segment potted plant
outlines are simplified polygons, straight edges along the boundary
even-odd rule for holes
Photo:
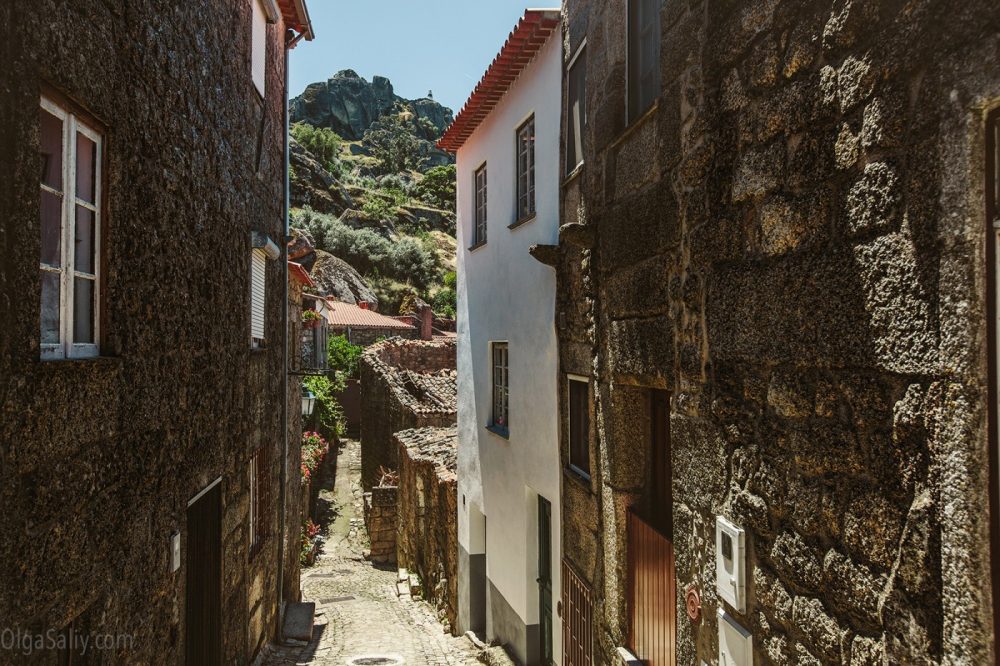
[[[320,324],[322,317],[317,311],[310,309],[303,310],[302,316],[303,324],[306,329],[312,329],[317,328]]]

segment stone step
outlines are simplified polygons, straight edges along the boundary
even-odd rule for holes
[[[283,630],[283,640],[288,641],[296,641],[308,643],[312,638],[316,604],[312,602],[300,602],[298,603],[289,603],[286,608]]]

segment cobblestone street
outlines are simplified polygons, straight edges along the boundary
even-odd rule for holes
[[[376,666],[396,664],[429,665],[457,665],[478,664],[477,651],[469,640],[446,633],[429,603],[396,596],[397,571],[376,569],[364,557],[368,545],[363,523],[362,495],[360,485],[360,447],[357,441],[346,440],[338,456],[335,488],[325,487],[320,492],[320,513],[327,518],[322,527],[325,540],[315,566],[303,570],[303,600],[316,602],[316,622],[311,643],[304,647],[274,647],[264,663],[270,666],[299,664]]]

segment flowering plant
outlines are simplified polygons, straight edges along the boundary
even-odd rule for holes
[[[310,321],[317,321],[321,319],[321,315],[316,311],[311,309],[303,310],[302,317],[303,321],[309,322]]]
[[[329,450],[329,443],[321,436],[315,432],[304,432],[302,436],[302,462],[301,467],[302,471],[303,481],[310,479],[323,462]]]
[[[301,536],[301,546],[300,559],[303,564],[311,564],[314,551],[314,546],[315,540],[320,530],[319,526],[314,523],[311,519],[307,519],[303,524]]]

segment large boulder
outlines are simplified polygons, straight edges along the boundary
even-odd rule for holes
[[[288,243],[287,248],[288,259],[302,265],[307,271],[311,271],[316,261],[316,252],[314,239],[308,232],[300,229],[292,228],[290,232],[291,239]]]
[[[290,137],[289,142],[290,177],[291,181],[290,200],[292,206],[297,208],[308,207],[325,214],[338,215],[355,204],[350,195],[340,182],[321,165],[307,149]]]
[[[359,140],[373,123],[392,109],[398,101],[411,107],[419,118],[425,118],[441,132],[452,122],[452,111],[429,98],[410,100],[395,95],[391,82],[386,77],[374,76],[370,83],[350,68],[339,72],[325,82],[318,82],[308,85],[304,92],[290,102],[292,122],[305,122],[316,127],[328,127],[347,140]]]
[[[346,262],[322,250],[316,250],[311,276],[316,285],[317,292],[323,296],[332,296],[343,302],[356,304],[360,301],[365,301],[372,304],[372,309],[377,309],[378,299],[370,287],[356,270]]]

